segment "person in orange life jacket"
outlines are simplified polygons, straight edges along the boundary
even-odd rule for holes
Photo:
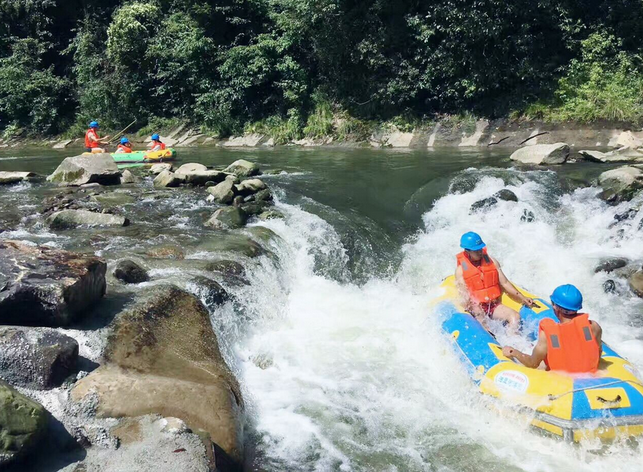
[[[520,322],[520,316],[518,312],[501,303],[501,297],[504,291],[513,299],[529,307],[534,306],[534,301],[520,293],[504,274],[498,262],[487,254],[486,245],[478,234],[473,232],[469,232],[462,235],[460,245],[464,252],[457,254],[456,283],[467,310],[486,327],[486,316],[508,322],[513,330],[517,330]]]
[[[132,147],[131,143],[127,137],[122,137],[119,144],[117,147],[116,153],[131,153],[132,151]]]
[[[530,356],[510,346],[503,347],[503,354],[510,359],[516,359],[528,368],[538,368],[542,361],[546,362],[547,370],[557,370],[572,373],[592,373],[597,371],[600,360],[602,341],[602,329],[598,323],[589,320],[587,314],[577,313],[582,307],[582,294],[574,285],[563,285],[556,288],[550,297],[558,323],[550,318],[543,319],[540,323],[538,340]]]
[[[166,145],[160,141],[160,135],[156,133],[151,136],[151,151],[155,151],[164,150],[166,149]]]
[[[85,146],[87,152],[95,153],[104,152],[104,149],[99,146],[103,145],[108,144],[106,140],[109,137],[101,138],[99,137],[98,132],[99,125],[96,121],[92,121],[89,125],[89,129],[86,131],[85,138]]]

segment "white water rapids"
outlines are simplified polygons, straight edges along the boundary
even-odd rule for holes
[[[606,445],[590,442],[577,446],[541,436],[528,428],[527,422],[487,408],[445,340],[428,304],[442,278],[453,272],[460,234],[470,230],[479,232],[512,281],[545,298],[557,284],[575,283],[585,295],[585,310],[604,327],[604,340],[643,371],[643,302],[626,290],[622,280],[618,283],[621,294],[605,294],[601,284],[610,276],[593,270],[600,258],[620,256],[640,265],[643,259],[643,231],[636,230],[642,215],[607,228],[624,206],[610,207],[596,198],[597,189],[582,189],[565,195],[557,189],[553,172],[505,171],[505,180],[470,169],[459,176],[478,175],[475,188],[441,197],[423,218],[424,228],[403,247],[403,261],[394,277],[376,278],[359,285],[327,275],[341,273],[349,259],[332,224],[297,206],[279,203],[287,219],[262,223],[281,237],[273,246],[279,261],[265,259],[261,269],[250,274],[251,285],[242,289],[246,315],[252,319],[250,330],[236,332],[232,315],[224,317],[222,329],[235,334],[227,347],[244,388],[254,437],[256,470],[355,471],[443,471],[514,470],[537,471],[637,471],[643,462],[643,447],[626,440]],[[514,190],[520,202],[501,202],[486,212],[469,214],[470,204],[503,188]],[[534,223],[519,220],[525,209],[534,212]]]

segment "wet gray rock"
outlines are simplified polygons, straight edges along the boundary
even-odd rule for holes
[[[284,219],[285,215],[281,212],[277,210],[272,209],[263,212],[257,216],[259,219],[264,221],[272,219]]]
[[[166,169],[159,173],[153,180],[153,184],[155,188],[168,188],[177,187],[186,181],[179,175],[178,176],[174,173]]]
[[[521,223],[522,222],[526,222],[530,223],[534,221],[535,221],[535,215],[531,210],[523,209],[523,213],[520,218]]]
[[[120,183],[121,173],[111,155],[107,153],[100,154],[82,155],[66,158],[52,174],[46,179],[52,182],[70,186],[78,186],[86,184],[97,183],[103,185],[115,185]]]
[[[638,270],[633,274],[629,277],[628,282],[631,289],[637,296],[643,298],[643,270]]]
[[[121,207],[125,205],[133,204],[137,201],[136,197],[127,193],[120,191],[122,192],[112,192],[93,195],[90,197],[90,201],[96,202],[98,204],[105,207]]]
[[[518,202],[518,198],[514,192],[508,189],[501,189],[501,190],[497,192],[492,196],[500,200],[507,201]]]
[[[243,227],[246,224],[248,217],[247,213],[242,209],[235,207],[225,207],[217,210],[204,224],[209,227],[217,229],[234,229]]]
[[[599,185],[604,189],[598,196],[609,203],[617,203],[630,200],[643,188],[643,170],[632,166],[625,166],[604,172],[598,178]]]
[[[149,276],[146,270],[141,267],[141,266],[130,260],[123,260],[118,263],[113,273],[114,277],[126,283],[136,284],[144,282],[149,280]]]
[[[637,215],[639,209],[631,208],[624,212],[619,214],[614,215],[614,219],[617,223],[618,222],[624,221],[632,219]]]
[[[231,298],[228,293],[218,282],[203,276],[196,276],[191,282],[196,288],[195,292],[199,297],[203,299],[207,306],[221,305]]]
[[[620,268],[625,267],[628,263],[627,259],[621,258],[611,258],[603,260],[595,267],[594,271],[595,273],[602,272],[610,273]]]
[[[34,389],[49,389],[59,386],[75,369],[78,356],[78,343],[72,338],[49,328],[10,327],[4,326],[0,328],[0,377],[16,386]]]
[[[55,230],[73,229],[82,226],[88,226],[92,227],[99,226],[110,226],[119,227],[128,226],[130,222],[127,218],[120,215],[101,213],[85,210],[65,209],[52,214],[45,220],[49,227]]]
[[[605,293],[616,293],[617,288],[614,280],[609,279],[604,282],[602,286]]]
[[[159,259],[166,259],[183,260],[185,257],[185,251],[181,248],[177,246],[169,245],[162,246],[158,246],[150,249],[146,252],[146,255],[152,258]]]
[[[235,174],[240,177],[247,177],[261,174],[259,167],[256,163],[241,159],[234,162],[227,167],[223,172]]]
[[[579,153],[585,160],[593,162],[608,163],[620,163],[643,162],[643,153],[628,147],[627,147],[612,151],[606,153],[594,150],[580,150]]]
[[[215,203],[226,204],[232,203],[234,198],[236,189],[235,184],[238,180],[237,176],[228,175],[224,181],[220,183],[213,187],[208,188],[207,192],[211,195],[212,199]]]
[[[149,172],[153,175],[157,175],[164,171],[172,171],[173,167],[171,163],[159,163],[152,165],[149,170]]]
[[[42,405],[21,394],[4,381],[0,379],[0,468],[19,460],[33,451],[45,435],[49,419],[48,413]]]
[[[18,172],[0,171],[0,185],[11,184],[18,183],[24,181],[31,181],[37,179],[37,174],[30,172]]]
[[[219,273],[225,277],[245,277],[245,268],[239,263],[235,261],[229,260],[222,260],[220,261],[212,262],[207,266],[207,270]]]
[[[31,326],[65,326],[87,312],[88,308],[100,300],[105,293],[106,287],[105,275],[106,271],[106,263],[100,258],[44,247],[33,246],[17,241],[0,241],[0,324]]]
[[[511,160],[515,160],[525,164],[544,165],[562,164],[566,162],[569,156],[570,150],[569,146],[565,143],[556,143],[554,144],[539,144],[526,146],[515,151],[510,157]]]
[[[244,203],[238,207],[245,212],[249,216],[256,216],[262,213],[271,207],[269,202],[262,201],[256,202],[250,201],[252,202]]]
[[[498,203],[498,199],[494,197],[490,197],[483,199],[473,203],[470,208],[469,212],[472,213],[482,210],[490,208],[494,206]]]
[[[237,193],[244,196],[254,194],[258,192],[267,188],[265,183],[259,179],[249,179],[243,181],[236,186]]]
[[[126,169],[122,171],[120,184],[128,184],[137,183],[139,180],[133,173]]]
[[[207,166],[204,165],[199,163],[186,163],[182,165],[176,170],[176,173],[188,174],[196,172],[201,172],[206,171],[208,170]]]
[[[255,201],[261,201],[272,202],[273,200],[273,196],[270,190],[271,189],[265,188],[267,189],[261,190],[258,192],[253,196]]]
[[[204,251],[214,253],[229,253],[232,255],[238,255],[253,258],[264,255],[267,251],[258,243],[246,235],[235,232],[220,232],[214,237],[202,239],[195,249],[198,252]]]
[[[203,171],[196,171],[189,173],[181,172],[180,173],[178,169],[175,175],[176,177],[182,179],[184,183],[197,186],[204,186],[208,182],[216,183],[220,182],[224,180],[227,174],[219,171],[207,169]]]

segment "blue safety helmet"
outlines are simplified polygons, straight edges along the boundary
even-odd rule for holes
[[[120,144],[121,144],[125,145],[123,144],[129,143],[129,139],[127,137],[123,137],[122,139],[121,137]]]
[[[160,140],[160,137],[158,133],[156,133],[151,136],[151,140],[158,141]]]
[[[550,298],[552,303],[566,310],[573,311],[579,311],[582,307],[583,298],[581,292],[573,285],[567,284],[557,287],[552,293]]]
[[[478,234],[474,232],[467,232],[461,236],[460,243],[460,247],[466,250],[475,251],[483,249],[486,245]]]
[[[98,122],[94,121],[92,121],[91,123],[90,121],[89,127],[92,128],[99,128],[99,126]]]

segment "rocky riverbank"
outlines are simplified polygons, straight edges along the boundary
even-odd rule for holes
[[[202,235],[195,241],[201,254],[207,250],[209,257],[187,259],[186,248],[152,243],[145,251],[103,256],[71,251],[27,241],[0,239],[0,374],[0,399],[3,403],[0,425],[0,465],[15,470],[44,470],[53,463],[68,471],[151,470],[240,471],[244,460],[244,400],[237,378],[223,355],[211,318],[212,309],[234,299],[226,288],[245,283],[246,268],[253,258],[270,253],[270,240],[276,236],[266,229],[246,228],[248,222],[282,216],[273,208],[273,195],[256,164],[241,159],[220,170],[189,162],[176,169],[166,164],[135,170],[119,171],[108,154],[67,158],[46,180],[32,174],[14,173],[5,176],[5,185],[17,185],[36,179],[48,194],[31,224],[64,238],[71,232],[85,235],[90,242],[111,232],[114,238],[144,236],[146,223],[130,213],[131,205],[142,200],[172,202],[172,192],[186,193],[203,208]],[[167,282],[163,276],[164,261],[200,267],[196,276],[179,286]],[[106,316],[103,305],[115,295],[124,301]]]

